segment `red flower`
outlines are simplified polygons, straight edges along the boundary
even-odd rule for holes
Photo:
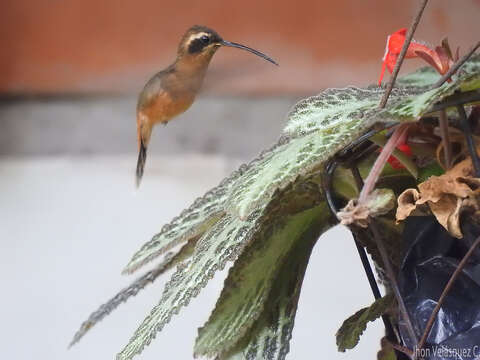
[[[442,46],[437,46],[434,51],[427,46],[419,42],[412,40],[407,50],[405,58],[412,58],[419,57],[435,68],[442,75],[446,73],[454,62],[454,59],[446,37],[442,42]],[[386,68],[392,73],[406,38],[406,29],[402,28],[387,37],[387,41],[385,54],[382,60],[383,60],[382,68],[378,83],[380,86],[382,81],[385,69]],[[454,58],[458,60],[458,47]]]
[[[404,167],[396,157],[392,155],[392,156],[389,157],[388,162],[392,167],[393,168],[397,170],[399,169],[403,169]],[[410,146],[405,143],[397,145],[397,149],[399,150],[409,157],[412,156],[412,152]]]

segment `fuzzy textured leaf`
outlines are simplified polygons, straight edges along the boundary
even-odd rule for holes
[[[336,337],[337,346],[339,351],[343,352],[347,349],[352,349],[358,344],[360,337],[366,329],[368,322],[371,322],[377,319],[388,311],[394,305],[394,297],[391,295],[387,295],[375,301],[370,307],[362,309],[344,321],[341,327],[337,332]]]
[[[429,67],[423,67],[409,74],[397,78],[396,83],[397,86],[406,87],[427,87],[432,85],[436,83],[440,77],[439,73],[432,67],[428,66]]]
[[[147,263],[178,245],[202,234],[216,223],[220,217],[224,214],[223,206],[226,196],[227,191],[235,179],[241,175],[244,167],[241,168],[222,181],[221,184],[207,192],[204,196],[197,199],[190,207],[186,209],[169,223],[163,226],[160,232],[153,237],[150,241],[146,243],[135,253],[130,261],[124,269],[122,273],[132,273]]]
[[[434,70],[429,67],[422,68],[397,80],[396,85],[389,98],[387,105],[384,109],[378,109],[378,104],[385,90],[376,86],[371,86],[365,89],[353,87],[327,89],[320,94],[302,100],[293,107],[288,116],[288,121],[283,133],[287,135],[297,137],[316,130],[327,130],[332,127],[336,127],[339,123],[358,122],[368,121],[373,122],[394,121],[400,122],[411,121],[417,121],[422,115],[426,113],[433,104],[452,94],[457,90],[465,91],[480,88],[480,55],[472,58],[464,64],[458,75],[453,77],[453,81],[435,89],[430,89],[432,83],[439,79],[440,75],[436,74]]]
[[[263,210],[261,208],[244,221],[236,219],[229,215],[223,217],[199,239],[191,260],[182,264],[173,275],[171,279],[166,285],[160,302],[151,312],[136,331],[125,348],[117,356],[117,360],[130,359],[143,350],[163,327],[168,323],[173,315],[179,312],[182,307],[188,305],[191,298],[197,296],[200,291],[213,276],[216,271],[223,269],[227,261],[235,259],[254,234]]]
[[[147,263],[178,245],[185,242],[194,237],[201,235],[213,226],[225,214],[226,204],[229,190],[237,179],[248,169],[254,167],[272,152],[282,144],[282,139],[270,148],[265,150],[256,158],[248,164],[243,164],[229,176],[223,180],[218,186],[210,190],[203,196],[195,200],[193,204],[170,222],[162,227],[162,230],[146,243],[137,251],[124,269],[122,273],[132,273]]]
[[[135,296],[149,284],[154,282],[158,277],[178,264],[189,258],[193,253],[198,238],[192,238],[175,253],[173,252],[166,254],[164,259],[160,264],[137,279],[127,287],[123,289],[119,292],[107,302],[103,304],[95,311],[91,314],[87,320],[83,322],[80,328],[74,336],[70,344],[71,347],[76,343],[94,326],[124,302],[125,302],[131,297]]]
[[[336,152],[349,143],[350,137],[341,135],[344,130],[341,124],[339,129],[328,134],[317,131],[297,139],[292,139],[269,154],[254,167],[249,168],[236,184],[229,195],[227,206],[229,212],[244,219],[254,208],[268,202],[275,191],[283,188],[300,176],[305,177],[314,173],[316,168],[320,171],[324,170],[320,167],[329,157],[329,147]],[[363,127],[362,123],[350,124],[354,127],[359,126]]]
[[[384,90],[377,87],[363,89],[352,87],[341,89],[329,89],[320,94],[301,101],[291,111],[281,144],[255,165],[246,170],[234,183],[229,192],[226,210],[243,218],[261,204],[267,203],[275,191],[282,188],[299,176],[306,176],[321,168],[334,154],[360,136],[375,123],[398,121],[416,121],[430,109],[432,105],[459,89],[476,85],[480,86],[479,57],[475,57],[463,68],[467,69],[453,81],[433,90],[427,90],[426,86],[397,87],[393,90],[387,108],[380,110],[377,107]]]
[[[321,221],[309,228],[297,242],[285,258],[277,273],[267,300],[268,304],[250,329],[238,343],[230,350],[217,356],[216,360],[284,360],[289,351],[289,344],[292,334],[297,307],[303,280],[312,249],[319,235],[324,229],[325,222]]]
[[[206,324],[199,331],[195,347],[195,354],[211,356],[229,350],[250,328],[263,311],[268,311],[264,307],[274,281],[285,259],[291,252],[296,243],[302,239],[312,226],[317,228],[326,222],[325,219],[331,216],[327,207],[325,204],[278,221],[265,231],[266,236],[257,238],[242,254],[230,271],[221,295],[214,310]]]

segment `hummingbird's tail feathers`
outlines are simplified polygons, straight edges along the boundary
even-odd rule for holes
[[[140,141],[139,151],[136,170],[136,187],[138,188],[140,185],[143,176],[147,153],[147,148],[144,143],[143,141]]]

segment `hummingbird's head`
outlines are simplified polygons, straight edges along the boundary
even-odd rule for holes
[[[188,29],[181,41],[179,46],[178,53],[181,56],[191,56],[197,58],[210,59],[219,47],[223,46],[239,48],[250,52],[265,59],[273,64],[278,65],[273,59],[258,51],[243,45],[223,40],[221,36],[214,30],[204,26],[196,25]]]
[[[217,32],[204,26],[195,25],[188,29],[184,35],[180,43],[179,48],[179,54],[186,55],[196,56],[203,55],[213,55],[218,48],[220,47],[223,40],[218,34]]]

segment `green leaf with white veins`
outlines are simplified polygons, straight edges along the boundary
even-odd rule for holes
[[[92,313],[87,320],[83,322],[80,328],[74,336],[70,344],[72,346],[83,338],[83,337],[89,330],[113,311],[120,305],[131,297],[135,296],[148,285],[156,280],[160,276],[167,271],[173,268],[180,263],[192,256],[198,238],[192,238],[176,252],[167,253],[163,261],[153,269],[147,272],[132,283],[127,287],[122,290]]]
[[[234,265],[231,272],[232,279],[243,280],[245,287],[238,288],[229,283],[219,302],[210,322],[206,324],[197,344],[197,351],[217,355],[222,359],[283,359],[287,353],[301,284],[311,248],[301,248],[308,242],[295,230],[297,226],[308,228],[305,216],[312,208],[324,208],[324,199],[313,198],[316,202],[312,205],[312,194],[322,197],[321,181],[325,165],[340,150],[358,139],[377,123],[391,123],[417,120],[430,111],[432,105],[459,89],[463,91],[480,89],[480,56],[475,56],[466,63],[452,81],[430,91],[429,86],[435,78],[431,72],[422,70],[399,80],[385,109],[378,110],[377,106],[385,90],[377,87],[330,89],[300,102],[293,108],[283,135],[277,143],[247,165],[243,166],[177,217],[135,254],[124,271],[129,273],[172,248],[198,238],[197,243],[189,259],[183,260],[166,286],[160,301],[141,325],[127,345],[117,357],[122,360],[130,359],[141,351],[184,305],[198,294],[215,272],[222,269],[228,261],[235,261],[247,249],[242,261]],[[252,303],[252,309],[248,309],[237,300],[242,296]],[[329,219],[318,214],[318,221],[325,227]],[[313,185],[312,192],[301,193],[301,187]],[[258,252],[248,252],[248,248],[254,249],[254,242],[259,241]],[[250,273],[248,269],[259,269],[258,278]],[[335,190],[341,194],[341,181],[337,181]],[[256,283],[261,291],[257,293],[250,291]],[[214,329],[220,329],[222,336],[215,336]],[[286,221],[284,227],[274,227],[282,221]],[[289,267],[301,269],[294,274]],[[283,230],[292,237],[281,235]],[[134,283],[132,289],[136,291],[138,284]],[[288,225],[293,218],[296,225]],[[125,299],[123,291],[118,299]],[[265,236],[267,229],[274,232]]]
[[[472,58],[464,64],[458,76],[454,76],[452,82],[448,82],[437,88],[429,90],[433,80],[437,80],[441,77],[432,69],[428,67],[420,69],[410,74],[399,78],[389,98],[387,105],[384,109],[378,109],[379,102],[384,93],[384,89],[374,86],[363,88],[352,87],[327,89],[318,95],[307,98],[294,105],[288,116],[288,121],[283,134],[295,137],[301,136],[310,132],[317,130],[327,131],[336,125],[351,122],[392,122],[417,121],[422,115],[426,113],[433,104],[452,94],[457,90],[467,91],[480,88],[480,55]]]
[[[236,180],[248,169],[255,166],[273,151],[282,144],[282,140],[270,148],[264,151],[256,158],[248,164],[243,164],[239,168],[226,178],[216,187],[207,192],[205,195],[195,200],[193,204],[161,229],[160,233],[156,234],[151,240],[143,245],[141,249],[136,252],[126,267],[124,268],[123,273],[132,273],[149,262],[178,245],[186,242],[193,238],[203,234],[207,230],[213,226],[225,213],[225,205],[229,190]]]
[[[318,221],[312,224],[301,236],[278,266],[279,270],[275,273],[270,292],[266,301],[266,305],[251,327],[234,347],[223,353],[218,354],[216,360],[284,360],[289,352],[289,345],[292,334],[297,307],[303,280],[312,249],[320,233],[324,230],[325,222],[322,218],[323,210],[319,208],[306,211],[303,216],[313,212],[320,212]]]
[[[188,305],[191,298],[196,296],[200,291],[213,276],[216,271],[223,269],[227,261],[235,259],[254,233],[263,210],[258,210],[244,221],[236,219],[229,215],[223,217],[199,239],[191,259],[180,266],[166,285],[160,302],[151,312],[136,331],[125,348],[117,356],[118,360],[129,359],[142,351],[144,347],[150,343],[156,335],[170,320],[173,315],[179,312],[182,307]]]
[[[480,57],[475,57],[467,68],[476,70],[472,72],[464,72],[453,81],[433,90],[426,90],[426,86],[416,87],[394,88],[386,108],[379,110],[377,106],[383,94],[384,90],[377,87],[364,89],[355,88],[329,89],[320,94],[301,101],[291,110],[288,123],[285,129],[284,143],[276,148],[255,165],[246,170],[234,183],[230,189],[227,201],[227,211],[243,218],[261,204],[267,203],[275,191],[281,189],[299,176],[308,176],[316,171],[321,171],[326,162],[337,152],[363,134],[376,123],[391,122],[416,121],[430,109],[432,105],[459,89],[476,85],[480,86],[480,74],[477,70],[476,62],[480,62]]]
[[[242,254],[231,269],[215,309],[206,324],[199,331],[195,346],[195,354],[210,356],[225,352],[238,342],[251,327],[263,311],[268,311],[264,307],[280,268],[287,257],[298,242],[304,241],[303,237],[313,227],[317,228],[316,237],[319,231],[331,215],[327,207],[325,204],[289,217],[280,219],[274,223],[264,232],[264,236],[258,236]]]
[[[227,203],[227,211],[244,219],[254,209],[264,203],[268,203],[274,192],[285,187],[299,176],[308,176],[318,171],[323,171],[322,165],[335,153],[351,142],[350,133],[361,134],[373,124],[366,122],[353,121],[341,123],[324,131],[317,130],[299,138],[292,138],[283,145],[278,147],[255,166],[250,168],[239,178],[231,189]]]
[[[221,184],[207,192],[203,197],[199,198],[188,208],[183,211],[179,216],[175,218],[168,224],[164,225],[160,232],[153,237],[150,241],[144,244],[140,250],[136,252],[128,264],[123,271],[123,273],[132,273],[142,266],[178,245],[186,242],[190,239],[202,234],[216,223],[224,213],[224,208],[223,204],[226,198],[227,191],[232,184],[234,180],[240,176],[245,166],[243,166],[238,170],[233,172],[230,176],[223,180]]]

